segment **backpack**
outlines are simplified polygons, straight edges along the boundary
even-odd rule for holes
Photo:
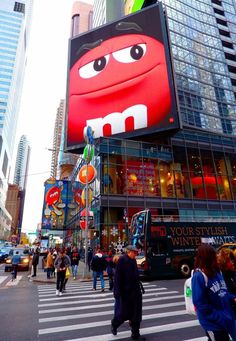
[[[184,289],[185,305],[187,313],[192,315],[196,315],[196,308],[193,303],[192,298],[192,279],[194,271],[193,269],[191,272],[191,277],[186,280],[184,284]],[[208,282],[208,278],[200,269],[196,269],[196,270],[201,272],[204,278],[205,282],[205,286],[207,287]]]

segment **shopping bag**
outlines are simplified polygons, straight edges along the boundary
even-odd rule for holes
[[[184,284],[184,292],[185,302],[185,306],[187,313],[192,315],[196,315],[196,308],[193,303],[192,298],[192,279],[194,271],[193,269],[191,272],[191,277],[186,280]],[[208,281],[208,277],[199,269],[195,270],[198,271],[200,271],[204,277],[205,285],[207,288]]]
[[[196,315],[196,310],[194,305],[192,301],[192,285],[191,281],[192,281],[193,270],[192,269],[191,276],[191,277],[186,280],[184,284],[184,288],[185,304],[186,309],[187,313],[192,315]]]
[[[69,278],[70,274],[70,271],[68,267],[66,269],[66,273],[65,277],[68,278]]]

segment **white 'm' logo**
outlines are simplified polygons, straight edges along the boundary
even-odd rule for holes
[[[94,132],[94,137],[97,138],[103,135],[103,129],[104,125],[109,124],[111,127],[111,135],[120,133],[125,132],[125,122],[128,117],[133,117],[134,121],[134,130],[148,127],[147,126],[147,106],[140,104],[129,107],[121,113],[117,112],[109,114],[102,118],[91,119],[86,121],[87,126],[91,126]]]

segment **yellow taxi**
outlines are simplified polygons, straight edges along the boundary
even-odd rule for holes
[[[220,246],[217,250],[219,252],[221,250],[227,248],[225,249],[229,249],[233,251],[236,257],[236,242],[232,242],[234,243],[225,243]]]

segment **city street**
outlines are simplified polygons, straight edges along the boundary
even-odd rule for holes
[[[113,296],[108,290],[101,294],[98,284],[97,292],[93,292],[91,282],[84,282],[69,280],[66,293],[61,297],[55,296],[55,284],[40,283],[28,281],[28,273],[19,273],[21,279],[13,285],[9,284],[12,275],[3,272],[3,265],[0,266],[0,274],[1,333],[3,341],[14,341],[18,339],[33,341],[53,341],[89,341],[130,340],[130,330],[127,321],[119,328],[117,336],[110,335],[110,321],[112,317],[114,301]],[[183,292],[184,279],[172,279],[166,280],[144,282],[145,292],[143,299],[143,319],[141,327],[141,333],[149,341],[159,340],[164,341],[206,340],[204,334],[195,318],[185,313]]]

